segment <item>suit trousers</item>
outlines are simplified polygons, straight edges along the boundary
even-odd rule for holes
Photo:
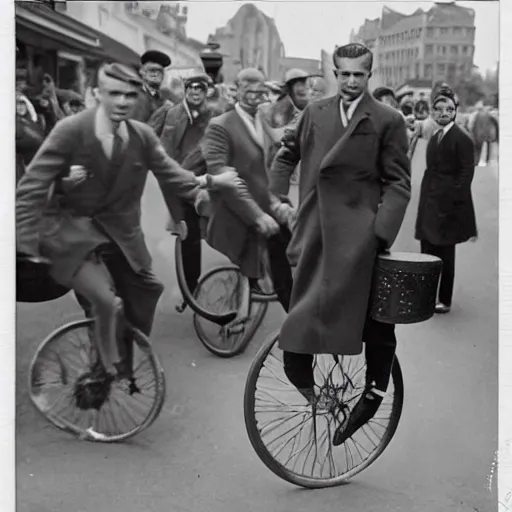
[[[193,206],[188,203],[182,202],[182,207],[184,219],[187,225],[187,238],[183,241],[181,246],[184,271],[186,283],[191,293],[193,294],[197,286],[201,273],[201,262],[202,252],[201,239],[200,218]]]
[[[279,232],[266,239],[266,245],[268,256],[270,276],[272,280],[274,291],[276,293],[278,301],[286,312],[288,312],[293,282],[291,268],[286,253],[287,248],[291,238],[291,233],[286,227],[282,226]],[[249,278],[250,287],[257,286],[258,278]]]
[[[455,272],[455,257],[456,245],[440,246],[435,245],[425,240],[421,240],[421,252],[427,254],[438,257],[442,260],[443,265],[439,289],[439,301],[446,306],[451,306],[453,293]]]
[[[122,299],[126,319],[135,327],[148,336],[150,335],[158,302],[164,290],[164,286],[150,270],[134,272],[119,248],[113,244],[98,248],[96,252],[98,263],[92,266],[92,261],[86,261],[88,269],[85,275],[81,275],[80,269],[74,279],[73,288],[78,301],[84,310],[87,317],[92,318],[100,305],[108,306],[113,303],[116,295]]]
[[[374,381],[376,388],[382,391],[386,391],[389,382],[395,354],[397,342],[395,332],[395,325],[387,324],[368,318],[365,324],[363,332],[363,339],[365,347],[365,355],[367,367],[366,374],[367,386]],[[314,356],[310,354],[302,354],[284,351],[283,355],[284,371],[291,383],[298,388],[312,388],[314,384],[314,370],[313,366]]]

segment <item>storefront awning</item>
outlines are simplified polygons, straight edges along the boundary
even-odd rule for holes
[[[65,15],[55,11],[46,5],[29,2],[20,2],[15,4],[16,26],[16,38],[34,46],[48,49],[73,51],[85,56],[96,57],[102,55],[102,50],[100,40],[96,32],[85,25]]]
[[[83,57],[94,60],[114,60],[130,65],[140,65],[140,57],[136,52],[106,35],[64,14],[55,11],[45,5],[31,2],[16,3],[16,38],[32,46],[78,54]]]

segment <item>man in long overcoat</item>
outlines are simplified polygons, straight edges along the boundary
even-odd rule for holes
[[[455,270],[455,253],[456,245],[467,241],[477,235],[475,215],[471,191],[471,185],[474,173],[474,145],[468,133],[455,122],[457,111],[457,104],[453,91],[448,87],[440,88],[433,104],[433,116],[440,128],[429,141],[426,153],[427,167],[422,181],[416,225],[416,239],[420,240],[422,252],[439,257],[443,262],[443,266],[439,292],[439,299],[435,311],[441,314],[447,313],[451,310]]]
[[[312,354],[332,354],[353,355],[361,353],[365,340],[367,365],[367,390],[353,411],[346,428],[336,432],[334,443],[341,444],[376,413],[388,384],[396,345],[394,326],[377,322],[367,317],[373,271],[378,252],[391,247],[401,226],[410,197],[410,165],[407,155],[408,146],[405,122],[401,113],[375,100],[366,87],[371,74],[373,56],[368,48],[359,44],[350,44],[336,49],[333,57],[340,94],[310,104],[305,109],[292,141],[288,141],[278,152],[270,173],[270,191],[280,197],[288,195],[290,177],[296,165],[301,161],[301,175],[296,223],[288,250],[288,258],[294,270],[293,285],[289,314],[282,327],[279,346],[284,350],[285,372],[292,383],[308,397],[314,390]]]
[[[200,192],[201,180],[182,168],[167,155],[153,131],[142,123],[129,119],[142,84],[136,72],[120,64],[111,64],[100,69],[99,88],[99,106],[60,121],[45,140],[18,185],[16,201],[17,251],[32,256],[43,256],[50,260],[50,275],[60,284],[71,288],[91,305],[96,316],[96,338],[101,359],[108,371],[116,374],[115,364],[120,362],[113,328],[121,298],[128,322],[146,334],[150,334],[157,303],[164,287],[151,271],[151,260],[140,224],[141,216],[141,199],[149,168],[157,179],[168,207],[179,198],[200,206],[205,198]],[[229,173],[218,173],[217,184],[229,184]],[[54,185],[56,193],[50,194]]]

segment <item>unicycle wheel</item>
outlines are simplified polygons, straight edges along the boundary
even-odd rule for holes
[[[209,321],[194,313],[193,322],[198,337],[207,350],[219,357],[227,358],[235,356],[243,352],[253,337],[264,317],[267,309],[267,304],[251,301],[249,317],[243,324],[238,325],[235,329],[231,329],[230,325],[222,326]],[[241,288],[244,284],[244,279],[237,266],[223,266],[211,270],[204,274],[199,281],[195,293],[195,299],[204,309],[215,314],[221,314],[239,310],[241,301]]]
[[[279,477],[293,484],[308,488],[332,487],[343,483],[365,469],[377,459],[392,439],[398,425],[403,403],[403,381],[400,367],[396,357],[386,396],[374,417],[342,445],[333,447],[332,440],[334,433],[343,420],[342,411],[349,412],[357,402],[365,388],[366,366],[364,354],[351,356],[314,355],[314,372],[316,385],[316,407],[312,406],[289,381],[284,372],[282,351],[278,346],[278,334],[274,334],[259,350],[251,366],[246,383],[244,399],[244,413],[247,432],[252,446],[264,464]]]
[[[99,363],[94,341],[94,320],[88,319],[74,322],[61,327],[52,333],[42,342],[32,360],[29,372],[29,391],[32,402],[45,418],[55,426],[90,441],[115,442],[126,440],[150,426],[160,413],[165,399],[165,381],[163,369],[146,336],[131,327],[124,339],[131,355],[126,372],[119,378],[107,375]]]

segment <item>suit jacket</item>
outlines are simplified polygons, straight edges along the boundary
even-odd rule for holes
[[[422,182],[416,224],[416,238],[420,240],[426,240],[435,245],[453,245],[464,242],[477,235],[475,215],[471,191],[471,185],[474,174],[474,146],[470,136],[459,125],[454,124],[438,144],[437,137],[431,137],[426,151],[427,167]]]
[[[410,163],[407,157],[408,145],[405,122],[401,113],[375,100],[366,91],[346,128],[342,126],[339,96],[319,100],[306,106],[293,139],[280,149],[272,166],[270,178],[270,190],[277,195],[287,195],[290,177],[299,161],[301,166],[297,220],[288,249],[288,257],[295,270],[289,314],[281,330],[280,342],[282,349],[303,353],[357,354],[361,352],[363,329],[367,316],[373,271],[380,239],[392,245],[401,226],[410,197]]]
[[[270,213],[267,172],[271,163],[271,154],[270,149],[276,142],[271,129],[263,122],[264,134],[264,142],[262,146],[255,141],[236,110],[232,110],[212,119],[202,142],[202,150],[207,166],[208,173],[215,175],[222,172],[222,167],[233,166],[248,187],[237,190],[226,190],[210,193],[213,209],[207,228],[207,241],[215,249],[227,256],[234,263],[240,266],[243,273],[249,277],[261,277],[261,249],[262,239],[255,229],[258,218],[264,213]]]
[[[125,150],[119,171],[115,175],[110,172],[111,164],[94,132],[96,109],[91,109],[60,121],[44,142],[18,185],[16,199],[17,247],[19,251],[30,254],[42,254],[52,260],[51,274],[57,282],[67,285],[86,257],[96,246],[111,240],[119,246],[133,269],[137,271],[150,268],[151,258],[145,243],[140,223],[141,217],[140,203],[149,168],[158,180],[168,208],[179,198],[192,202],[201,199],[195,177],[192,173],[184,170],[169,157],[150,128],[136,121],[127,122],[130,141]],[[83,165],[91,174],[90,178],[67,192],[59,186],[59,179],[67,175],[71,165]],[[49,199],[49,190],[55,182],[57,192]]]
[[[146,123],[147,123],[153,114],[167,102],[172,103],[163,97],[161,93],[154,96],[144,87],[140,93],[136,107],[131,119],[134,119]]]

